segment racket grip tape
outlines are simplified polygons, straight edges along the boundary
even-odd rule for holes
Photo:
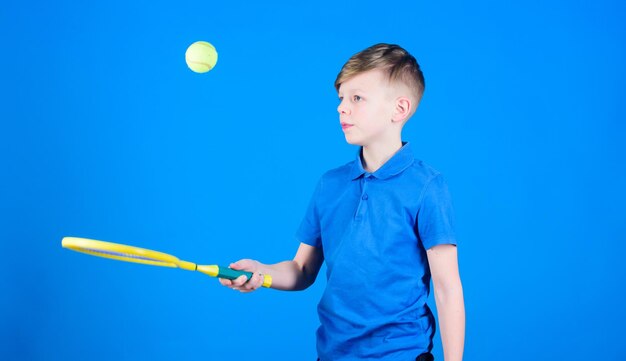
[[[241,276],[241,275],[245,275],[249,280],[251,278],[253,274],[251,272],[236,270],[230,268],[224,267],[219,267],[217,277],[226,279],[233,280]]]
[[[247,276],[248,281],[253,275],[253,273],[246,271],[236,270],[226,267],[219,267],[219,269],[217,277],[229,279],[235,279],[243,275]],[[264,275],[263,285],[261,286],[269,288],[272,282],[272,279],[270,275]]]

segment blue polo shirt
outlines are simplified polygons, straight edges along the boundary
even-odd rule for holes
[[[413,360],[420,354],[431,350],[435,327],[433,315],[426,303],[430,288],[430,274],[425,250],[440,244],[456,244],[451,201],[446,184],[440,173],[414,157],[408,143],[403,143],[403,147],[375,173],[364,171],[360,153],[354,161],[325,173],[319,181],[304,218],[296,234],[299,242],[322,248],[327,268],[327,285],[318,306],[320,326],[317,332],[317,355],[322,361],[359,360]]]

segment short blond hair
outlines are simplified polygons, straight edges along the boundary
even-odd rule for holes
[[[355,76],[364,72],[375,69],[380,69],[387,73],[390,83],[399,82],[407,86],[412,92],[418,104],[425,90],[425,83],[423,74],[417,61],[413,56],[400,46],[393,44],[380,43],[372,46],[354,55],[344,64],[335,81],[335,87],[338,92],[342,83]]]

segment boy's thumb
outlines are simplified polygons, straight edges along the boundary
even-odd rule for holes
[[[235,270],[243,270],[246,266],[245,261],[243,260],[241,260],[234,263],[231,263],[229,267]]]

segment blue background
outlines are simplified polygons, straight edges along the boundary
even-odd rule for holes
[[[461,243],[459,248],[467,311],[466,360],[545,360],[624,360],[623,329],[626,319],[623,255],[626,236],[626,140],[625,83],[626,6],[620,1],[524,1],[517,4],[482,0],[438,2],[235,2],[219,1],[135,2],[9,1],[0,6],[0,121],[0,235],[3,260],[0,267],[0,360],[70,360],[203,359],[314,360],[315,354],[316,304],[324,286],[323,276],[305,292],[262,291],[244,296],[201,274],[118,262],[81,255],[59,247],[62,236],[73,235],[154,248],[199,263],[227,263],[247,256],[269,263],[292,258],[298,246],[293,237],[317,180],[324,171],[352,160],[357,149],[345,143],[338,121],[333,80],[345,61],[354,53],[377,42],[400,43],[417,57],[426,75],[427,91],[417,114],[405,128],[404,139],[411,141],[417,156],[445,173],[455,202]],[[206,74],[195,74],[185,66],[184,52],[197,39],[212,42],[220,53],[217,68]],[[434,355],[443,360],[438,334]]]

